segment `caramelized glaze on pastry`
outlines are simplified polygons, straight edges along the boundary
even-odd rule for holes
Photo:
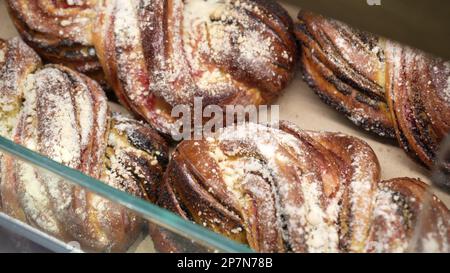
[[[380,182],[380,167],[376,156],[367,144],[356,138],[336,133],[302,131],[292,124],[283,122],[278,129],[254,124],[240,125],[235,128],[225,128],[215,137],[200,141],[182,141],[174,152],[166,173],[158,203],[182,216],[261,252],[406,252],[414,236],[414,229],[425,198],[426,188],[422,182],[408,178],[401,178]],[[450,212],[435,196],[431,206],[433,214],[425,231],[428,242],[423,243],[424,251],[448,251],[450,240]],[[155,227],[152,231],[157,249],[183,252],[184,247]]]
[[[68,68],[57,65],[42,66],[39,57],[24,43],[18,37],[6,42],[0,40],[0,132],[2,136],[9,138],[19,144],[69,167],[79,170],[92,177],[103,181],[108,185],[140,197],[155,201],[156,191],[168,160],[168,149],[164,140],[152,129],[134,120],[110,113],[105,96],[98,84],[88,78]],[[143,221],[133,213],[120,205],[103,198],[11,156],[3,154],[0,161],[1,169],[0,191],[2,211],[65,241],[78,241],[86,250],[117,251],[125,251],[140,233]]]

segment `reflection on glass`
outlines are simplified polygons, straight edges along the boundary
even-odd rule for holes
[[[446,192],[450,193],[450,136],[442,143],[441,147],[436,165],[433,171],[433,183],[440,188]]]
[[[449,237],[447,229],[450,225],[450,221],[447,207],[449,206],[450,198],[449,194],[450,192],[450,135],[442,144],[434,167],[431,175],[433,184],[428,190],[422,201],[419,205],[420,213],[415,225],[414,234],[410,249],[411,252],[442,252],[446,253],[450,252],[450,248],[448,239]],[[442,202],[438,202],[434,195],[438,195]]]
[[[157,252],[153,245],[153,241],[169,238],[173,246],[159,251],[206,252],[249,252],[248,248],[233,242],[179,217],[148,202],[106,185],[73,169],[64,166],[0,137],[0,151],[4,157],[8,157],[9,166],[2,165],[3,170],[7,168],[20,168],[20,172],[3,171],[1,184],[2,210],[0,217],[0,225],[9,232],[15,231],[20,238],[24,238],[54,251],[67,252],[80,251],[95,252]],[[55,191],[60,193],[64,190],[72,195],[65,198],[67,204],[60,200],[55,201]],[[17,173],[26,174],[22,177],[14,177]],[[47,184],[50,180],[51,187]]]

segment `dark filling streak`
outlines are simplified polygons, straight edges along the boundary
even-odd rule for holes
[[[392,202],[396,203],[398,206],[398,212],[402,217],[402,223],[408,231],[413,230],[414,226],[416,213],[411,209],[411,204],[410,204],[408,196],[405,195],[401,193],[394,193],[392,197]],[[398,200],[396,201],[394,197],[398,195]]]
[[[349,118],[353,118],[353,113],[348,109],[343,106],[340,102],[333,99],[327,93],[320,89],[313,78],[309,73],[303,65],[303,77],[305,81],[312,88],[322,101],[334,108],[338,111],[344,114]],[[376,121],[372,121],[368,119],[364,119],[360,122],[355,124],[362,127],[367,131],[372,132],[378,135],[387,136],[394,139],[395,134],[394,129],[385,126],[381,123]],[[336,90],[343,94],[347,96],[352,94],[352,92],[346,84],[338,79],[337,77],[331,76],[322,75],[325,80],[336,88]],[[372,100],[364,95],[366,94],[358,93],[356,100],[360,95],[360,100],[361,100]],[[317,63],[315,64],[325,67],[315,56],[311,55]],[[371,104],[365,104],[368,106],[378,111],[379,107]],[[366,103],[365,101],[361,103]]]
[[[132,160],[125,162],[126,169],[131,168],[128,172],[133,178],[133,180],[135,187],[128,185],[122,184],[122,188],[137,188],[142,190],[138,192],[140,198],[144,196],[149,200],[153,202],[156,200],[156,193],[154,189],[157,185],[155,185],[155,181],[160,181],[162,175],[156,171],[154,172],[149,168],[147,160],[143,158],[139,157],[134,154],[127,153],[127,156]],[[138,173],[137,169],[138,165],[141,170],[142,170],[144,177],[141,177]],[[128,164],[132,162],[135,164]]]
[[[243,215],[241,213],[234,208],[231,207],[227,204],[213,192],[208,191],[205,187],[204,183],[200,181],[202,181],[206,180],[201,174],[195,166],[188,160],[186,160],[185,162],[187,169],[190,171],[190,175],[192,175],[192,178],[196,181],[198,186],[212,197],[213,197],[216,202],[226,209],[228,213],[236,215],[238,215],[242,222]]]
[[[251,10],[249,10],[239,7],[241,8],[236,8],[237,10],[247,14],[248,18],[252,18],[257,22],[253,24],[251,24],[255,26],[255,31],[257,27],[261,26],[261,28],[267,28],[267,31],[270,32],[271,36],[277,40],[283,48],[285,50],[289,52],[291,50],[286,44],[284,39],[280,35],[278,30],[276,30],[272,24],[268,24],[262,20],[264,16],[268,16],[267,14],[268,12],[264,10],[265,14],[261,15],[261,16]],[[281,21],[282,22],[276,22],[273,24],[281,23],[279,24],[283,26],[287,29],[288,27],[277,17],[276,19],[274,16],[273,20],[278,21],[277,20],[277,19]],[[295,38],[291,37],[290,41],[294,46],[295,44],[294,39]],[[271,18],[268,18],[268,20],[272,20]],[[290,34],[285,34],[288,35],[292,35]],[[288,68],[285,69],[288,70]]]
[[[437,146],[430,137],[434,133],[430,129],[430,121],[428,117],[424,111],[424,106],[419,102],[415,101],[414,102],[415,98],[413,98],[413,102],[412,111],[415,112],[410,114],[415,116],[414,117],[412,122],[413,126],[411,128],[414,138],[417,142],[418,145],[421,149],[430,159],[434,159],[436,155],[435,152],[437,150]]]
[[[281,209],[282,205],[279,198],[276,197],[280,195],[280,188],[281,186],[273,169],[268,166],[266,159],[265,161],[262,156],[260,160],[261,165],[265,166],[265,169],[269,172],[273,182],[272,184],[269,179],[265,177],[260,173],[254,173],[261,177],[272,189],[272,197],[275,202],[275,214],[278,219],[277,219],[280,224],[279,228],[280,228],[282,232],[282,236],[283,244],[285,248],[286,252],[293,252],[293,247],[290,241],[290,236],[289,232],[288,221],[289,215],[286,215],[283,210],[279,211]],[[284,238],[286,234],[288,238]]]
[[[77,94],[73,93],[84,84],[87,86],[87,83],[83,80],[80,84],[80,78],[75,77],[74,75],[66,71],[61,71],[59,68],[58,71],[62,72],[69,81],[71,85],[68,89],[70,92],[71,97],[72,105],[75,110],[76,119],[78,136],[81,141],[81,125],[80,114],[78,110],[76,105],[75,96]],[[80,161],[87,158],[86,157],[87,149],[90,148],[88,144],[86,147],[84,147],[80,146],[81,150],[81,154]],[[92,137],[92,130],[90,133],[90,137]],[[81,164],[84,162],[80,162],[80,167],[81,169]],[[93,100],[94,102],[94,98],[90,98]],[[92,107],[96,107],[93,104]],[[89,165],[92,162],[88,162]],[[89,172],[88,175],[92,175]],[[94,108],[94,112],[95,114],[95,110]],[[92,140],[90,140],[91,144]],[[89,171],[89,169],[86,170]]]
[[[29,45],[45,54],[50,54],[57,58],[58,57],[70,62],[77,61],[94,62],[98,62],[97,56],[87,56],[80,51],[85,50],[89,52],[94,47],[81,44],[72,40],[58,37],[54,37],[53,39],[44,39],[50,34],[37,31],[33,29],[25,23],[25,21],[21,13],[13,11],[14,12],[10,12],[14,24],[19,30],[21,36]],[[53,41],[55,38],[57,41]]]
[[[408,104],[399,105],[395,105],[393,109],[397,109],[397,107],[402,107],[404,111],[402,111],[405,115],[405,121],[409,123],[408,127],[417,143],[428,156],[430,152],[428,147],[423,147],[425,144],[421,142],[420,135],[420,131],[417,126],[416,120],[413,112],[414,110],[410,103],[408,96],[407,98]],[[415,150],[411,148],[411,145],[408,140],[401,127],[399,123],[398,128],[398,135],[399,141],[405,151],[410,152]],[[401,68],[397,68],[401,70],[399,79],[408,79],[406,72],[404,55],[401,61]],[[398,120],[397,111],[393,111],[395,116],[396,116],[395,120]],[[395,92],[395,78],[392,84]],[[406,82],[402,86],[402,88],[407,88]],[[414,157],[418,158],[418,154],[414,152]],[[405,90],[405,94],[402,95],[407,96],[408,90]],[[396,104],[395,100],[393,104]],[[394,95],[397,96],[397,94]]]
[[[130,144],[132,144],[136,149],[145,151],[149,154],[156,157],[157,161],[163,166],[167,165],[169,160],[168,155],[158,146],[160,145],[156,143],[142,131],[133,129],[127,132],[127,138]]]
[[[259,0],[249,0],[247,1],[257,4],[260,10],[264,10],[268,17],[269,16],[273,16],[274,20],[276,20],[280,22],[286,29],[291,30],[293,23],[292,19],[291,18],[285,9],[275,1]]]
[[[293,248],[289,238],[285,239],[283,235],[285,234],[289,236],[288,223],[287,219],[288,215],[279,212],[277,206],[275,206],[275,214],[278,218],[277,219],[280,224],[280,228],[282,231],[282,238],[284,247],[287,252],[293,252]],[[265,166],[265,170],[269,171],[272,181],[277,181],[275,173],[273,169],[271,169],[262,155],[252,150],[245,149],[240,151],[239,155],[243,156],[252,157],[256,158],[261,165]],[[280,196],[279,189],[280,187],[277,182],[271,184],[270,180],[260,173],[261,172],[252,171],[251,174],[258,176],[269,185],[272,189],[272,197],[275,202],[275,204],[281,206],[278,202],[280,200],[276,196]]]
[[[282,46],[281,52],[283,51],[290,52],[293,50],[289,48],[288,47],[283,39],[276,30],[269,25],[264,23],[259,17],[254,15],[255,14],[248,12],[250,11],[245,10],[246,14],[247,13],[253,18],[258,21],[258,27],[261,23],[262,27],[267,27],[269,32],[270,32],[271,36],[278,40],[280,46]],[[293,68],[288,65],[290,64],[285,64],[278,62],[274,59],[271,58],[270,61],[271,64],[276,67],[283,70],[288,73],[288,72]],[[295,48],[295,43],[293,40],[292,42]],[[292,62],[290,62],[290,63],[292,67]]]
[[[434,133],[430,119],[426,112],[426,109],[421,101],[420,92],[416,87],[421,85],[418,81],[422,80],[419,78],[424,76],[422,75],[414,75],[420,71],[414,70],[412,77],[412,81],[410,92],[411,93],[408,99],[412,104],[411,109],[414,116],[415,126],[413,127],[414,137],[422,150],[426,154],[428,158],[434,160],[436,156],[436,152],[439,144],[435,142],[432,136],[434,136]]]
[[[380,101],[384,101],[384,97],[381,96],[373,91],[370,86],[364,83],[362,79],[354,79],[357,77],[353,77],[356,75],[368,81],[373,85],[378,86],[378,84],[373,82],[360,73],[357,69],[344,58],[338,48],[336,48],[328,36],[322,32],[318,32],[318,35],[322,37],[333,49],[333,53],[329,53],[327,54],[323,47],[317,42],[318,46],[324,55],[328,56],[331,62],[335,63],[339,67],[343,67],[346,71],[343,72],[338,69],[335,71],[333,71],[336,76],[345,83],[369,97],[375,100]],[[345,69],[348,66],[350,70]],[[346,35],[343,37],[347,39]],[[348,76],[345,72],[349,73]],[[334,56],[335,53],[338,56]]]
[[[351,222],[351,211],[350,207],[349,202],[346,202],[346,206],[343,206],[344,199],[338,202],[339,210],[337,222],[338,223],[339,245],[339,249],[344,250],[342,251],[348,252],[351,242],[350,238],[352,237],[353,232]],[[346,189],[344,198],[348,198],[349,193],[348,189]]]
[[[111,163],[111,159],[112,159],[111,155],[107,152],[105,155],[105,156],[107,160],[106,168],[110,173],[114,173],[115,174],[122,179],[118,182],[123,186],[123,181],[128,180],[120,173],[119,173],[112,169]],[[112,149],[110,150],[114,151],[115,149],[115,147],[111,145],[109,145],[108,144],[107,149]],[[113,152],[112,154],[113,158],[114,157],[117,155]],[[135,182],[134,180],[133,182]]]
[[[385,104],[385,102],[383,101],[375,101],[371,98],[367,96],[364,95],[366,94],[359,93],[357,95],[356,93],[355,99],[359,102],[363,103],[369,106],[377,111],[381,110],[380,109],[379,105],[380,103]]]
[[[264,82],[259,80],[255,80],[255,76],[242,69],[238,61],[233,61],[236,60],[236,55],[240,55],[240,48],[236,46],[237,38],[236,34],[232,33],[230,34],[234,36],[229,37],[233,46],[233,50],[231,59],[228,57],[226,62],[218,62],[220,63],[214,62],[218,65],[226,72],[237,78],[237,80],[242,81],[246,85],[250,86],[255,85],[260,90],[266,93],[270,93],[270,88],[268,88]],[[234,23],[239,27],[241,33],[245,33],[245,29],[244,25],[237,20],[233,21],[227,21],[229,20],[224,21],[220,19],[212,19],[213,22],[218,22],[222,24],[228,24],[230,25]],[[212,49],[210,42],[208,47]],[[210,36],[208,28],[208,36]]]
[[[333,20],[331,23],[338,31],[345,40],[351,44],[357,43],[360,47],[362,47],[364,51],[368,51],[372,52],[375,47],[379,48],[377,53],[377,57],[380,62],[384,62],[385,58],[384,57],[384,50],[380,47],[378,47],[378,43],[378,38],[368,33],[355,29],[346,26],[342,26],[342,23]],[[341,57],[347,65],[353,69],[351,70],[361,76],[375,86],[380,87],[377,83],[367,78],[363,75],[359,73],[357,69],[353,65],[346,61],[344,57],[340,52],[336,46],[334,46],[335,50]],[[382,100],[383,96],[377,93],[374,94]],[[353,41],[352,37],[358,38],[360,42],[356,41]],[[364,85],[362,82],[359,84]],[[381,92],[382,95],[385,92]]]
[[[390,75],[391,79],[390,80],[390,85],[388,90],[392,90],[390,95],[392,102],[393,107],[395,110],[396,106],[395,90],[396,79],[394,79],[395,74],[395,70],[400,68],[395,67],[397,66],[395,65],[402,65],[403,62],[400,62],[400,64],[395,64],[392,68],[392,75]],[[408,142],[407,142],[406,138],[401,129],[401,127],[400,129],[397,122],[395,130],[399,144],[406,152],[410,153],[411,149]],[[393,118],[394,121],[398,121],[398,118],[397,111],[391,111]],[[404,75],[400,75],[400,78],[405,76]],[[398,54],[398,51],[394,53]]]

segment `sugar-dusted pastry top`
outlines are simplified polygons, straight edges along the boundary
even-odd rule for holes
[[[35,1],[9,1],[11,14],[20,33],[29,44],[50,61],[56,62],[54,54],[84,73],[91,70],[77,68],[78,64],[96,67],[99,59],[110,85],[115,91],[122,104],[144,118],[155,128],[168,135],[174,123],[170,110],[177,105],[183,104],[192,105],[195,96],[202,97],[204,106],[215,104],[221,106],[229,104],[267,104],[280,94],[293,76],[297,50],[291,17],[273,0],[157,0],[55,1],[39,0]]]
[[[102,181],[108,185],[154,202],[157,190],[168,160],[168,148],[164,140],[151,128],[137,121],[115,114],[110,113],[105,95],[96,82],[66,67],[55,65],[42,66],[39,57],[19,37],[6,41],[0,41],[0,134],[23,146]],[[0,156],[1,177],[0,182],[0,205],[2,211],[65,241],[78,241],[86,250],[123,251],[137,238],[141,230],[143,221],[125,208],[58,177],[8,155],[4,154]]]
[[[412,247],[421,214],[428,204],[425,184],[415,179],[399,178],[387,181],[380,181],[380,167],[374,152],[366,143],[356,138],[337,133],[303,131],[293,124],[282,122],[279,129],[254,124],[240,125],[235,128],[226,128],[213,137],[200,141],[182,141],[176,149],[165,176],[158,204],[171,210],[186,218],[261,252],[406,252]],[[426,224],[421,231],[421,238],[413,248],[417,251],[449,251],[450,235],[450,213],[442,202],[433,196]],[[157,249],[175,251],[182,251],[185,247],[156,228],[153,232]]]
[[[356,124],[379,135],[396,138],[402,148],[419,159],[424,164],[430,168],[433,164],[440,144],[450,130],[450,63],[417,50],[371,34],[354,29],[343,23],[306,11],[301,11],[295,31],[301,45],[301,61],[305,80],[323,100],[345,114]]]
[[[53,63],[62,64],[87,74],[97,80],[102,81],[104,77],[100,64],[98,61],[92,41],[92,35],[93,23],[97,14],[96,7],[102,1],[92,0],[58,0],[54,1],[44,0],[29,1],[25,0],[8,0],[9,12],[14,23],[24,41],[30,45],[46,62]]]
[[[122,102],[144,118],[160,131],[169,133],[174,120],[171,116],[171,108],[181,104],[192,105],[195,96],[202,97],[204,105],[215,104],[221,106],[228,104],[262,104],[272,101],[287,84],[292,77],[296,55],[296,45],[291,33],[292,27],[291,19],[281,7],[270,1],[224,1],[212,0],[166,1],[162,0],[140,1],[109,0],[105,2],[105,7],[98,20],[99,31],[95,32],[94,41],[99,58],[112,85]]]

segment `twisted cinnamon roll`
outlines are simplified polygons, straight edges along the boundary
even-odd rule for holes
[[[279,129],[253,124],[240,125],[235,128],[225,128],[215,138],[199,141],[183,141],[176,149],[165,176],[158,204],[234,240],[247,244],[257,252],[402,252],[408,250],[426,195],[426,188],[422,182],[407,178],[401,178],[380,182],[380,167],[374,152],[366,143],[353,137],[335,133],[303,131],[288,123],[282,123]],[[419,245],[426,251],[448,251],[450,240],[450,212],[435,196],[429,210],[433,213],[424,229],[426,241]],[[156,247],[161,250],[182,251],[184,247],[156,228],[152,232]]]
[[[46,62],[53,63],[62,64],[87,74],[97,80],[102,81],[104,77],[100,63],[98,61],[92,41],[92,33],[93,23],[97,14],[96,7],[101,1],[93,0],[35,0],[31,1],[27,0],[8,0],[9,12],[14,23],[20,34],[26,43],[32,47]]]
[[[296,34],[302,45],[301,61],[306,81],[324,101],[345,114],[356,124],[379,135],[395,138],[406,151],[415,156],[428,167],[432,166],[440,143],[450,131],[450,64],[419,51],[371,34],[356,30],[340,22],[305,11],[300,11],[299,22],[296,27]]]
[[[109,112],[105,96],[99,85],[85,76],[59,65],[41,66],[40,60],[34,52],[19,39],[15,38],[6,42],[0,40],[0,132],[2,136],[10,138],[15,142],[67,166],[79,170],[116,188],[140,197],[155,201],[157,187],[167,164],[167,146],[162,138],[152,129],[136,121]],[[138,217],[123,207],[6,154],[0,158],[1,173],[0,188],[1,205],[2,211],[65,241],[77,241],[86,249],[106,251],[124,251],[135,240],[141,229],[143,221]]]
[[[203,105],[252,104],[264,104],[274,99],[292,78],[296,53],[296,44],[292,32],[293,26],[291,18],[279,5],[269,0],[153,0],[59,1],[38,0],[34,1],[9,1],[11,14],[19,31],[26,41],[49,61],[68,64],[82,72],[98,73],[98,57],[108,80],[122,104],[144,118],[155,128],[161,132],[169,134],[175,121],[171,116],[171,110],[176,104],[192,105],[195,96],[203,97]]]
[[[122,103],[147,120],[153,127],[166,134],[170,133],[174,120],[171,116],[171,108],[180,104],[192,105],[195,96],[203,97],[204,105],[216,104],[222,106],[228,104],[262,104],[273,100],[287,84],[292,77],[296,51],[295,41],[291,33],[292,27],[291,19],[280,6],[270,1],[191,0],[187,1],[176,0],[172,1],[159,0],[143,1],[107,0],[102,6],[97,23],[98,27],[94,34],[94,43],[98,56],[111,85]]]

